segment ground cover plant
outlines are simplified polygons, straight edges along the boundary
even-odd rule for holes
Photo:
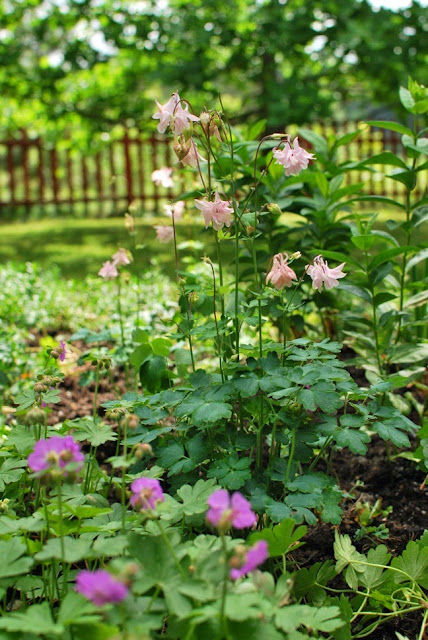
[[[98,286],[90,280],[83,297],[71,284],[57,293],[54,273],[43,282],[29,265],[24,275],[8,266],[0,302],[3,317],[18,317],[12,328],[3,321],[2,384],[4,411],[1,454],[0,544],[4,560],[0,569],[0,639],[69,638],[271,639],[388,637],[425,639],[428,619],[428,535],[423,526],[423,505],[417,525],[395,544],[389,528],[391,509],[368,483],[373,449],[391,477],[398,478],[397,470],[411,469],[418,481],[414,491],[422,503],[428,464],[424,360],[427,351],[425,250],[418,231],[426,218],[427,200],[413,202],[412,190],[425,164],[426,140],[419,121],[427,109],[427,90],[410,80],[400,99],[414,118],[414,130],[395,122],[370,123],[402,133],[404,159],[385,152],[357,163],[368,167],[393,166],[390,177],[407,185],[406,202],[386,202],[403,210],[403,217],[386,231],[376,228],[376,213],[354,213],[353,204],[371,197],[361,195],[361,184],[342,187],[344,176],[356,168],[356,163],[337,163],[336,150],[359,135],[358,131],[327,141],[305,129],[293,140],[285,132],[262,136],[263,123],[244,136],[232,129],[222,108],[197,112],[176,92],[154,112],[160,133],[171,134],[178,161],[194,173],[195,188],[169,207],[170,223],[155,225],[158,241],[169,245],[174,256],[174,285],[129,272],[141,243],[132,211],[124,219],[129,238],[98,270]],[[212,237],[210,251],[197,261],[180,238],[177,222],[185,204],[194,210]],[[311,552],[311,535],[332,542],[326,553]],[[303,223],[284,227],[283,210],[300,215]],[[174,174],[168,166],[152,178],[165,185]],[[24,339],[40,344],[26,365]],[[348,472],[358,464],[365,469],[356,481]],[[64,311],[66,297],[75,302],[76,310]],[[376,209],[386,203],[376,196],[369,200]]]

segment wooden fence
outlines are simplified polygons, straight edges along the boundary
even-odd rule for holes
[[[82,154],[60,144],[51,147],[40,138],[31,138],[24,132],[20,132],[16,137],[0,142],[0,218],[4,219],[25,216],[31,212],[38,216],[63,214],[105,216],[123,213],[134,201],[144,211],[151,212],[156,211],[186,188],[181,177],[173,189],[167,190],[154,184],[150,178],[152,171],[163,166],[171,166],[175,159],[169,139],[154,136],[148,137],[138,132],[125,130],[122,137],[108,143],[95,154]],[[400,135],[390,131],[367,129],[350,144],[340,147],[340,160],[357,161],[385,150],[401,154]],[[399,182],[386,178],[383,172],[354,171],[347,178],[347,182],[363,182],[365,193],[382,195],[400,199],[404,198],[403,186]],[[325,136],[332,134],[340,136],[357,128],[357,122],[313,126],[314,130]]]

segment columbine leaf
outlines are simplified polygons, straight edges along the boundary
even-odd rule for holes
[[[359,581],[358,574],[364,573],[365,567],[359,563],[365,560],[364,556],[358,552],[351,542],[349,535],[341,535],[336,531],[335,536],[334,549],[334,553],[336,560],[336,572],[339,573],[346,569],[344,576],[346,581],[351,589],[357,590]]]

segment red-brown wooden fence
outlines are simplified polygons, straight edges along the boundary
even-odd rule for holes
[[[170,166],[175,160],[169,139],[154,136],[148,137],[138,132],[125,130],[121,138],[110,142],[97,152],[91,155],[77,152],[63,145],[50,146],[40,138],[31,138],[24,132],[20,132],[16,137],[0,142],[0,218],[14,217],[18,211],[29,212],[37,208],[40,214],[68,213],[101,216],[123,213],[134,201],[145,211],[152,212],[160,209],[162,204],[179,195],[185,186],[182,181],[169,191],[158,187],[149,179],[153,170],[162,166]],[[340,160],[357,161],[385,150],[400,154],[402,150],[399,134],[385,130],[367,129],[348,145],[340,146]],[[399,182],[385,178],[384,172],[355,171],[347,177],[347,182],[363,182],[365,193],[381,195],[400,199],[404,197],[403,186]],[[357,128],[357,123],[349,122],[344,124],[318,125],[313,129],[325,136],[332,134],[340,136]],[[423,195],[421,186],[418,195]]]

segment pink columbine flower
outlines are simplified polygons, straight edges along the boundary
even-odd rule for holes
[[[190,121],[199,121],[199,118],[188,111],[188,105],[186,104],[184,110],[181,105],[181,100],[178,92],[174,92],[168,102],[163,105],[156,101],[158,111],[153,115],[153,119],[158,119],[159,123],[157,129],[160,133],[164,133],[169,125],[176,136],[179,135],[190,126]]]
[[[80,445],[73,440],[72,436],[54,436],[48,439],[42,439],[36,442],[33,452],[29,455],[27,460],[29,468],[38,475],[44,475],[51,474],[65,478],[83,468],[84,456],[80,449]],[[71,473],[68,468],[70,464],[74,464]]]
[[[155,509],[157,502],[164,502],[164,494],[161,486],[159,480],[152,478],[144,477],[136,479],[132,482],[131,487],[132,494],[130,501],[131,506],[143,512],[150,509]]]
[[[316,157],[299,146],[298,137],[296,137],[292,148],[288,140],[284,145],[283,149],[274,149],[273,154],[278,164],[284,165],[286,176],[297,175],[302,170],[307,168],[309,161]]]
[[[84,570],[79,572],[76,578],[76,583],[75,590],[81,594],[95,605],[100,607],[106,604],[110,604],[119,603],[127,597],[128,593],[128,589],[126,585],[107,571],[103,570],[90,571]]]
[[[264,563],[269,556],[268,545],[265,540],[261,540],[246,552],[241,555],[234,556],[231,560],[231,564],[234,565],[229,574],[231,579],[236,580],[255,570],[259,566]]]
[[[231,205],[230,201],[221,200],[218,191],[216,191],[214,201],[209,201],[205,198],[202,200],[195,199],[195,206],[203,213],[206,228],[212,222],[214,229],[218,231],[225,226],[230,227],[233,219],[232,217],[233,209],[230,205]]]
[[[167,167],[163,167],[152,172],[151,177],[152,181],[157,185],[166,188],[170,188],[174,186],[174,182],[171,175],[172,173],[172,168]]]
[[[293,269],[288,266],[288,255],[285,253],[280,253],[273,256],[271,268],[266,278],[266,283],[271,282],[274,287],[278,290],[282,290],[285,286],[290,287],[293,280],[297,280],[297,277]]]
[[[103,267],[99,270],[98,275],[107,280],[111,279],[115,279],[119,274],[115,263],[111,261],[106,261],[103,265]]]
[[[167,243],[171,241],[173,239],[174,235],[174,231],[172,226],[155,225],[154,228],[156,230],[157,238],[161,243]]]
[[[240,529],[251,527],[256,521],[256,514],[252,511],[250,502],[239,492],[235,492],[230,496],[227,490],[223,489],[219,489],[209,496],[207,502],[209,509],[206,515],[207,521],[214,526],[222,530],[226,530],[231,526]]]
[[[112,256],[112,261],[115,266],[125,266],[131,264],[131,260],[129,252],[125,249],[123,248],[119,248],[117,252]]]
[[[174,216],[174,220],[180,220],[183,214],[185,206],[185,201],[177,201],[176,203],[168,204],[164,205],[165,214],[171,218]]]
[[[328,263],[324,260],[320,254],[313,259],[313,265],[306,266],[306,271],[312,279],[314,288],[317,288],[320,293],[323,282],[327,290],[339,285],[338,279],[345,277],[347,274],[343,273],[344,262],[332,269],[328,267]]]

